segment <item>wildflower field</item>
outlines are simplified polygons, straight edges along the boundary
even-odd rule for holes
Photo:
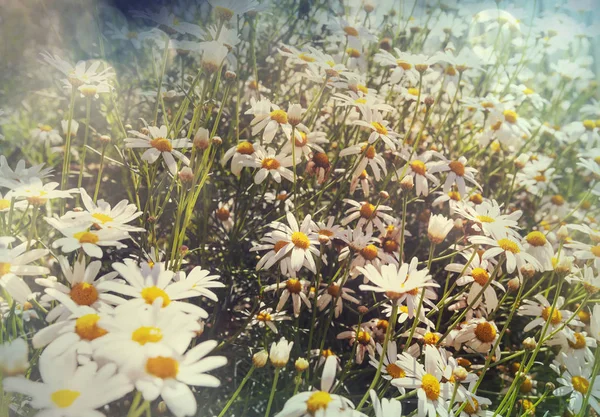
[[[4,0],[0,4],[0,330],[0,417],[148,417],[152,416],[259,417],[584,417],[600,415],[600,207],[600,22],[597,1],[343,0],[188,0],[145,2]]]

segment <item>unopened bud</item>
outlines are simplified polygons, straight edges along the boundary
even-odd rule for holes
[[[225,72],[225,79],[231,81],[236,79],[237,78],[237,74],[234,72],[229,70]]]
[[[331,239],[330,238],[329,236],[323,234],[319,234],[318,237],[319,242],[321,245],[325,245],[329,244]]]
[[[193,143],[193,145],[195,148],[203,150],[208,148],[209,144],[209,133],[207,129],[200,127],[202,128],[199,128],[194,136]]]
[[[413,189],[414,187],[414,181],[412,176],[408,175],[409,176],[405,176],[400,182],[400,186],[402,190],[409,191]]]
[[[515,277],[508,281],[507,285],[508,289],[511,292],[517,292],[520,286],[520,281],[518,277]]]
[[[468,375],[468,374],[467,370],[463,367],[461,366],[457,366],[453,371],[453,375],[455,379],[459,382],[461,382],[467,379]]]
[[[157,410],[159,414],[165,414],[167,411],[167,407],[165,402],[164,401],[160,401],[157,406]]]
[[[253,363],[256,368],[261,368],[265,366],[267,362],[269,356],[267,351],[265,350],[261,350],[253,355],[252,360]]]
[[[424,102],[427,107],[431,107],[434,103],[435,101],[433,97],[431,96],[427,96],[424,101]]]
[[[567,227],[563,225],[561,226],[560,226],[556,233],[557,237],[561,240],[564,240],[568,238],[569,237],[569,233]]]
[[[301,105],[296,103],[295,104],[291,104],[288,108],[288,110],[287,115],[289,124],[293,126],[296,126],[301,123],[304,110],[303,110]]]
[[[520,268],[520,271],[522,275],[525,279],[530,279],[534,277],[536,273],[536,271],[535,267],[531,264],[527,263]]]
[[[536,340],[532,337],[528,337],[523,341],[522,345],[524,349],[528,351],[532,351],[536,348],[537,344]]]
[[[369,311],[368,307],[367,307],[363,305],[359,306],[357,310],[358,310],[359,314],[361,314],[363,315],[368,313]]]
[[[392,41],[391,39],[386,37],[386,38],[381,39],[380,43],[379,44],[380,49],[386,50],[387,51],[391,51],[392,47]]]
[[[382,199],[386,200],[390,197],[388,192],[384,191],[382,191],[379,193],[379,197]]]
[[[111,137],[107,135],[102,135],[99,137],[99,141],[103,144],[107,144],[111,142]]]
[[[188,250],[189,252],[189,247],[185,245],[181,245],[179,249],[179,252],[183,255],[187,254]]]
[[[296,371],[300,373],[304,371],[309,367],[309,363],[306,359],[302,358],[298,358],[295,362],[295,367]]]
[[[142,129],[141,127],[140,133],[144,134],[145,135],[149,135],[150,133],[149,129],[145,127],[143,127]]]
[[[212,139],[212,141],[213,145],[218,146],[219,146],[223,143],[222,138],[218,136],[214,136]]]
[[[545,385],[545,387],[546,391],[551,392],[555,390],[556,386],[551,382],[547,382]]]
[[[152,224],[156,222],[156,220],[157,220],[155,216],[150,216],[147,218],[147,222]]]
[[[194,177],[194,173],[190,167],[184,167],[179,171],[178,176],[181,182],[185,184],[189,184],[189,183],[193,182]]]
[[[125,130],[132,130],[133,128],[131,124],[127,124],[124,126]]]

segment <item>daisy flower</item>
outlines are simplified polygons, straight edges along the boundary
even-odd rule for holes
[[[402,416],[402,407],[401,402],[395,399],[386,399],[384,398],[380,400],[375,390],[371,390],[370,395],[371,401],[374,409],[375,417]]]
[[[336,416],[346,416],[365,417],[363,413],[354,412],[354,407],[351,401],[339,395],[330,393],[335,384],[335,377],[337,365],[337,359],[333,356],[329,356],[326,361],[321,378],[320,390],[303,392],[295,395],[286,402],[283,409],[275,417],[291,417]]]
[[[584,261],[593,260],[593,264],[596,269],[600,269],[600,242],[592,244],[588,244],[580,242],[574,242],[565,244],[565,248],[573,249],[573,256],[578,260]]]
[[[45,124],[38,124],[37,128],[31,130],[30,134],[33,139],[44,143],[48,143],[52,145],[56,145],[61,144],[63,140],[58,130],[54,129],[49,125]]]
[[[291,295],[293,307],[294,316],[298,317],[300,312],[302,303],[304,303],[309,310],[313,307],[306,293],[309,282],[305,280],[294,278],[289,278],[284,282],[277,284],[273,284],[265,287],[263,291],[275,291],[283,288],[283,290],[276,308],[277,312],[281,311]]]
[[[282,177],[290,182],[294,182],[294,174],[288,167],[293,166],[293,159],[291,155],[281,154],[283,153],[278,154],[276,150],[272,148],[263,148],[262,146],[256,145],[254,154],[248,159],[242,160],[242,165],[254,168],[259,168],[254,177],[255,184],[261,184],[267,177],[270,174],[277,183],[280,183]]]
[[[528,263],[532,265],[537,270],[541,270],[542,266],[538,260],[527,252],[524,252],[523,246],[517,241],[507,237],[496,240],[483,236],[473,236],[469,238],[470,243],[492,246],[484,252],[482,256],[483,260],[491,259],[503,253],[506,258],[506,268],[508,273],[512,273],[517,269],[518,273],[521,274],[520,269]]]
[[[257,326],[260,328],[264,328],[266,325],[273,333],[278,334],[277,326],[275,326],[275,322],[279,321],[292,320],[283,312],[274,312],[272,308],[265,308],[265,304],[261,302],[259,310],[255,315],[253,315],[249,326]],[[250,317],[250,312],[247,311],[242,313]]]
[[[101,230],[88,229],[86,225],[80,225],[73,227],[55,218],[46,217],[45,220],[53,227],[60,231],[65,236],[54,241],[52,245],[53,248],[61,248],[64,253],[69,253],[81,248],[90,257],[100,258],[104,255],[101,247],[106,246],[113,246],[117,248],[123,248],[127,246],[119,241],[130,238],[127,232],[116,229],[99,229]]]
[[[227,163],[227,161],[231,160],[230,169],[233,174],[239,177],[244,166],[248,166],[249,165],[244,163],[252,160],[254,155],[255,151],[254,147],[252,143],[248,141],[240,141],[238,144],[230,148],[223,156],[221,160],[221,163],[224,167]]]
[[[454,338],[455,342],[463,345],[463,349],[469,352],[489,353],[492,348],[497,342],[499,335],[498,329],[496,325],[493,321],[488,321],[483,318],[475,318],[462,325],[458,333]],[[496,357],[500,357],[500,348],[498,344],[497,349],[494,353]]]
[[[452,394],[452,389],[449,383],[444,381],[442,370],[442,359],[438,350],[434,347],[430,346],[425,346],[425,365],[420,364],[415,358],[404,352],[399,358],[398,364],[406,373],[406,377],[392,380],[392,385],[400,388],[417,389],[418,405],[417,416],[422,417],[428,416],[433,417],[441,416],[446,417],[448,416],[447,406],[446,402]]]
[[[139,148],[146,149],[142,155],[142,160],[146,161],[151,164],[155,163],[159,157],[162,157],[170,172],[173,176],[177,174],[177,162],[175,158],[179,159],[183,164],[189,166],[190,162],[189,158],[176,149],[185,149],[193,147],[190,141],[186,138],[172,140],[167,138],[168,129],[164,124],[160,128],[152,125],[147,128],[148,134],[141,133],[136,131],[128,132],[136,137],[126,138],[124,140],[126,148]]]
[[[361,228],[346,230],[346,233],[340,238],[349,245],[342,249],[339,256],[339,260],[344,260],[351,254],[354,256],[350,265],[350,277],[355,278],[361,273],[356,267],[363,267],[367,265],[373,265],[378,268],[383,264],[396,263],[396,258],[375,245],[379,243],[377,239],[373,237],[371,228],[369,225],[364,232]]]
[[[14,191],[10,190],[3,195],[0,191],[0,213],[9,212],[12,204],[14,210],[26,210],[28,206],[28,202],[23,200],[24,201],[12,201],[17,198],[15,196]]]
[[[567,332],[564,328],[564,323],[572,316],[572,312],[562,309],[565,302],[565,298],[559,295],[554,310],[549,300],[540,293],[534,296],[535,301],[529,300],[524,300],[518,311],[519,315],[535,317],[534,319],[524,327],[524,331],[526,332],[539,326],[544,327],[549,320],[547,335],[562,327],[560,333],[563,337],[567,337]],[[579,320],[574,319],[570,321],[570,325],[575,326],[583,324]]]
[[[265,143],[270,143],[273,139],[280,127],[288,139],[291,139],[292,127],[288,120],[288,113],[266,99],[261,99],[258,101],[251,99],[251,108],[244,113],[254,115],[254,117],[251,122],[253,136],[257,135],[259,132],[263,131],[263,135],[262,138]]]
[[[372,144],[381,139],[387,146],[393,150],[396,150],[398,134],[390,130],[388,121],[384,120],[380,112],[374,109],[361,109],[361,111],[365,120],[355,120],[353,124],[361,126],[371,130],[371,133],[368,139],[368,143]]]
[[[345,212],[346,216],[341,220],[341,225],[345,226],[357,219],[356,228],[362,228],[367,224],[372,223],[383,233],[385,230],[385,224],[395,221],[391,215],[384,213],[387,211],[392,211],[391,207],[383,205],[379,205],[375,206],[367,201],[358,202],[350,199],[343,199],[344,203],[353,206]]]
[[[160,396],[172,413],[177,417],[194,416],[197,411],[197,405],[195,397],[188,385],[200,387],[217,387],[221,384],[217,378],[206,373],[226,365],[228,360],[223,356],[206,356],[217,347],[218,342],[210,340],[198,344],[183,355],[172,355],[170,349],[161,345],[151,346],[144,364],[135,376],[134,383],[136,389],[142,393],[143,398],[147,401],[153,401]]]
[[[103,70],[99,71],[101,61],[94,61],[88,66],[85,61],[80,61],[74,66],[57,55],[52,55],[47,52],[41,53],[43,62],[53,67],[61,72],[66,76],[65,83],[79,89],[84,86],[89,86],[108,87],[107,80],[115,75],[114,74],[111,67],[107,67]]]
[[[45,288],[46,299],[60,301],[48,314],[45,321],[63,320],[72,312],[61,303],[66,297],[79,306],[88,306],[97,311],[123,303],[125,300],[110,293],[103,283],[113,280],[118,274],[117,272],[110,272],[97,278],[102,266],[101,261],[93,261],[86,265],[86,261],[83,257],[76,260],[72,269],[67,258],[63,256],[59,256],[58,260],[67,285],[60,282],[54,277],[36,279],[36,283]]]
[[[325,132],[312,132],[302,125],[298,125],[296,128],[294,140],[287,141],[281,150],[281,153],[286,154],[292,154],[292,143],[293,141],[294,151],[297,159],[300,159],[298,157],[303,155],[306,160],[310,160],[312,155],[316,153],[325,153],[324,149],[319,145],[322,144],[328,143]]]
[[[382,377],[383,378],[389,381],[400,378],[406,377],[405,371],[395,363],[398,359],[398,347],[396,341],[389,341],[385,356],[383,360],[381,371]],[[369,364],[376,369],[379,367],[380,359],[374,355],[370,357]],[[383,346],[380,344],[376,344],[376,349],[378,356],[381,357],[383,350]],[[400,393],[404,395],[404,390],[400,387]]]
[[[417,196],[428,196],[429,192],[429,180],[436,186],[439,184],[439,180],[428,171],[435,162],[430,161],[432,154],[429,152],[425,152],[421,155],[414,155],[411,157],[404,155],[401,151],[400,155],[403,159],[407,160],[407,164],[396,171],[396,175],[400,181],[407,176],[412,177],[416,188],[415,190]]]
[[[466,195],[466,181],[467,181],[481,190],[481,186],[477,182],[474,176],[474,174],[478,171],[474,168],[466,166],[467,160],[463,155],[457,160],[449,160],[445,159],[431,167],[430,172],[434,173],[441,172],[449,172],[444,183],[443,190],[446,193],[450,191],[453,184],[457,185],[458,190],[461,195]]]
[[[519,235],[515,229],[519,229],[518,222],[522,215],[522,210],[517,210],[507,215],[501,213],[501,206],[494,200],[485,200],[480,204],[473,206],[468,204],[463,201],[457,204],[454,212],[466,219],[471,221],[476,224],[475,230],[482,231],[486,236],[490,236],[495,239],[501,239],[507,237],[518,237]]]
[[[343,278],[339,278],[338,280],[328,285],[323,283],[321,285],[326,289],[322,289],[320,294],[317,299],[317,306],[321,312],[331,303],[332,305],[335,301],[335,318],[339,317],[343,309],[343,301],[345,300],[355,304],[359,304],[359,300],[352,296],[356,292],[353,290],[348,288],[342,287]]]
[[[23,338],[18,338],[11,341],[7,341],[0,345],[0,371],[4,377],[16,376],[25,373],[29,367],[28,356],[29,351],[27,342]]]
[[[398,58],[389,52],[382,50],[375,54],[374,59],[376,63],[389,67],[391,69],[390,76],[390,83],[395,84],[399,83],[403,79],[412,84],[417,83],[419,78],[419,74],[415,69],[413,64],[410,59],[406,59],[411,55],[402,52],[397,48],[393,48]]]
[[[28,245],[35,243],[34,241],[29,242],[23,242],[13,248],[9,248],[17,239],[7,236],[0,236],[0,280],[7,279],[10,277],[17,277],[43,275],[47,274],[51,271],[45,267],[32,265],[28,265],[46,256],[50,252],[46,249],[27,249]]]
[[[138,368],[142,367],[152,346],[159,344],[171,350],[173,354],[183,354],[201,327],[197,320],[193,317],[173,309],[163,311],[160,300],[156,300],[150,308],[137,308],[124,305],[116,308],[111,316],[102,316],[98,324],[102,328],[109,333],[104,336],[93,341],[94,358],[116,363],[121,371],[127,374],[134,373]]]
[[[446,266],[445,270],[457,273],[462,274],[456,281],[457,286],[465,286],[471,284],[467,297],[467,305],[470,305],[479,295],[491,276],[494,267],[492,263],[486,260],[481,259],[478,254],[473,255],[472,251],[467,252],[461,252],[461,256],[469,262],[465,265],[457,263],[452,263]],[[498,305],[498,299],[493,285],[505,292],[505,288],[498,282],[493,280],[483,293],[475,304],[471,307],[475,309],[481,306],[489,313],[495,310]]]
[[[541,270],[546,271],[550,271],[554,269],[553,261],[554,255],[554,250],[551,243],[548,240],[545,234],[539,231],[532,231],[523,238],[522,244],[524,250],[535,258],[541,265]]]
[[[577,275],[571,275],[565,278],[569,283],[579,282],[589,294],[595,294],[600,291],[600,275],[596,275],[593,268],[586,265],[585,264],[582,272],[581,269]]]
[[[4,155],[0,155],[0,185],[8,188],[13,189],[22,184],[30,181],[34,178],[43,179],[49,176],[53,169],[51,167],[47,168],[43,168],[44,164],[37,165],[26,168],[26,164],[24,160],[19,160],[16,165],[14,170],[9,167],[6,157]]]
[[[439,213],[438,215],[433,215],[429,218],[427,235],[431,243],[436,244],[436,245],[442,243],[450,232],[454,228],[455,222],[451,219],[449,219]]]
[[[562,396],[569,395],[569,409],[574,413],[579,414],[582,410],[583,401],[587,395],[589,399],[589,405],[598,413],[600,413],[600,378],[595,378],[592,374],[593,364],[583,363],[579,362],[575,357],[569,357],[563,353],[561,359],[565,366],[564,368],[557,366],[551,366],[559,375],[557,382],[562,385],[554,390],[553,394],[557,396]],[[592,379],[594,381],[592,386]]]
[[[204,309],[196,305],[182,300],[199,296],[204,294],[193,290],[194,280],[185,280],[173,281],[175,273],[165,269],[164,263],[155,263],[152,267],[143,264],[139,267],[133,259],[125,259],[123,263],[113,263],[112,266],[128,284],[112,281],[104,284],[113,292],[131,297],[124,305],[132,307],[148,305],[149,309],[157,298],[162,299],[162,308],[177,310],[199,318],[207,318],[208,314]]]
[[[107,364],[100,368],[96,362],[90,362],[78,367],[74,356],[66,355],[60,359],[43,353],[39,359],[39,369],[41,377],[41,382],[35,382],[23,377],[10,377],[3,379],[3,389],[9,392],[19,393],[31,398],[30,404],[32,408],[39,410],[37,416],[48,415],[59,417],[94,416],[105,416],[98,409],[123,397],[133,389],[133,385],[124,375],[116,373],[116,366],[112,364]]]
[[[343,157],[351,155],[360,155],[354,163],[353,172],[353,177],[355,178],[361,175],[368,165],[373,173],[373,175],[376,181],[380,181],[382,178],[382,172],[385,176],[387,173],[387,169],[385,159],[379,154],[377,152],[374,146],[367,143],[365,144],[360,144],[347,147],[340,152],[338,156]]]
[[[116,206],[111,208],[110,204],[103,200],[99,200],[95,204],[84,188],[80,188],[79,190],[85,210],[77,212],[71,211],[64,215],[60,220],[71,220],[75,222],[87,223],[101,229],[115,229],[127,232],[138,232],[147,231],[144,228],[132,226],[127,224],[143,214],[141,211],[137,211],[136,204],[129,204],[128,200],[121,200]]]
[[[371,331],[367,323],[363,323],[360,327],[356,326],[351,330],[342,332],[337,335],[337,339],[340,340],[348,339],[351,347],[356,344],[356,349],[355,360],[356,364],[362,364],[365,355],[367,352],[370,356],[374,356],[376,344]]]
[[[57,182],[51,182],[44,184],[41,179],[35,177],[26,180],[18,184],[13,184],[13,194],[16,199],[25,199],[30,204],[35,207],[39,207],[45,205],[50,200],[61,198],[72,198],[72,194],[76,190],[60,190],[56,189],[61,185]]]
[[[594,362],[594,354],[590,348],[597,348],[597,340],[590,336],[584,331],[580,332],[571,330],[570,328],[566,327],[566,337],[559,335],[558,337],[554,337],[547,342],[548,346],[553,346],[557,345],[561,347],[561,352],[570,357],[576,358],[582,362]],[[560,362],[561,357],[560,352],[557,358]]]

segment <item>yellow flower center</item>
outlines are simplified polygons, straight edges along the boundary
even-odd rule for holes
[[[551,197],[551,203],[557,206],[560,206],[564,205],[565,201],[564,197],[561,197],[563,196],[557,194]]]
[[[335,356],[335,353],[330,349],[324,349],[321,354],[322,356],[326,358],[331,356]]]
[[[584,127],[589,131],[593,130],[595,127],[595,122],[592,120],[584,120],[583,123]]]
[[[358,30],[356,28],[349,26],[347,26],[343,28],[344,32],[349,36],[352,36],[357,37],[359,34]]]
[[[10,200],[4,199],[0,199],[0,210],[5,210],[9,208],[10,206]]]
[[[306,402],[306,409],[309,414],[314,416],[318,410],[326,410],[328,405],[333,399],[329,393],[324,391],[317,391],[310,396]]]
[[[546,180],[546,179],[545,175],[541,174],[534,176],[533,180],[534,179],[537,182],[545,182]]]
[[[470,415],[476,414],[479,410],[479,405],[476,399],[472,398],[471,399],[473,402],[473,406],[471,403],[467,401],[463,410],[465,412]]]
[[[49,125],[45,124],[46,125],[40,125],[39,128],[41,131],[46,132],[50,132],[52,129],[53,128]]]
[[[412,87],[407,89],[408,94],[415,96],[418,96],[419,92],[419,89],[414,87]]]
[[[492,217],[484,215],[480,215],[476,217],[478,218],[478,220],[483,223],[491,223],[496,221],[492,218]]]
[[[146,303],[152,305],[156,298],[162,298],[163,302],[161,307],[165,307],[169,305],[171,301],[167,293],[163,290],[155,286],[153,286],[144,288],[141,292],[141,296],[146,302]]]
[[[387,253],[393,253],[397,252],[399,248],[399,244],[396,240],[392,239],[385,239],[382,246],[384,251]]]
[[[386,370],[389,375],[393,378],[395,379],[399,378],[403,378],[407,375],[406,374],[404,370],[394,363],[390,363],[390,364],[386,366]]]
[[[516,112],[512,110],[505,110],[503,113],[504,117],[506,121],[512,124],[516,123],[518,116]]]
[[[302,232],[294,232],[291,237],[292,243],[297,247],[302,249],[306,249],[310,247],[310,242],[307,236],[307,235]]]
[[[370,334],[362,330],[358,332],[357,337],[356,337],[358,342],[364,345],[368,345],[371,339],[371,338]]]
[[[335,284],[332,284],[327,287],[327,293],[333,297],[338,297],[339,294],[341,289],[339,285]]]
[[[291,278],[287,280],[286,284],[286,288],[290,293],[294,294],[298,294],[301,292],[302,288],[302,284],[299,279]]]
[[[581,376],[573,376],[571,380],[574,389],[579,392],[583,394],[587,394],[590,385],[589,381],[585,378]]]
[[[168,357],[159,356],[157,357],[149,358],[146,363],[146,371],[150,374],[162,379],[176,378],[179,368],[179,363],[175,359]]]
[[[415,161],[410,162],[410,166],[413,172],[414,172],[419,175],[423,176],[425,175],[427,170],[425,165],[422,161],[418,160],[413,160]]]
[[[305,146],[308,142],[308,141],[306,133],[299,131],[299,136],[296,136],[294,141],[296,147],[301,147]]]
[[[316,59],[313,57],[304,53],[300,53],[297,57],[304,61],[310,63],[314,62]]]
[[[489,108],[493,108],[496,106],[493,103],[489,102],[482,102],[481,105],[482,107],[487,109]]]
[[[99,241],[99,237],[95,234],[92,232],[87,231],[83,232],[79,232],[74,234],[73,237],[75,238],[82,244],[88,243],[95,244]]]
[[[524,94],[526,95],[530,95],[534,93],[534,92],[535,91],[530,88],[525,88],[523,91]]]
[[[361,52],[358,50],[354,48],[347,48],[347,50],[346,51],[351,58],[358,58],[361,56]]]
[[[156,327],[146,326],[142,326],[135,330],[132,334],[132,340],[140,344],[140,345],[144,345],[147,343],[156,343],[162,340],[163,336],[161,329]]]
[[[479,267],[472,269],[471,275],[475,282],[482,286],[483,286],[488,282],[489,278],[489,273],[484,269]]]
[[[405,70],[408,70],[412,68],[412,65],[409,63],[405,61],[399,60],[396,61],[397,66],[398,66]]]
[[[499,240],[498,239],[498,244],[500,248],[501,248],[505,251],[511,252],[515,254],[520,252],[520,250],[516,242],[509,240],[511,239],[504,238]]]
[[[440,394],[440,383],[436,377],[430,374],[426,374],[422,376],[421,384],[421,388],[425,391],[426,395],[429,400],[434,401],[438,399]]]
[[[288,244],[288,242],[283,240],[276,242],[273,248],[273,251],[276,253]]]
[[[366,94],[368,93],[368,89],[367,86],[361,84],[357,84],[356,88],[363,93]]]
[[[372,217],[376,212],[375,206],[369,203],[366,203],[361,206],[360,210],[360,214],[362,218],[368,219],[372,218]]]
[[[374,260],[377,256],[378,254],[378,250],[376,246],[372,244],[369,244],[364,248],[360,250],[360,253],[363,258],[369,261],[370,261]]]
[[[150,145],[161,152],[171,152],[173,148],[171,143],[170,140],[163,138],[156,138],[150,141]]]
[[[460,201],[461,199],[460,193],[456,191],[450,191],[449,193],[448,191],[448,196],[449,196],[451,200],[456,201]]]
[[[57,407],[62,408],[66,408],[71,406],[76,399],[80,396],[80,392],[66,389],[56,391],[51,394],[51,400]]]
[[[76,319],[75,324],[75,332],[79,335],[81,339],[90,341],[103,336],[108,332],[97,325],[97,323],[100,319],[100,316],[97,314],[87,314]]]
[[[0,262],[0,277],[1,277],[9,273],[11,269],[11,265],[10,263]]]
[[[491,323],[487,322],[482,322],[477,325],[474,332],[477,339],[484,343],[489,343],[493,342],[497,334],[495,327]]]
[[[435,333],[431,332],[428,332],[423,335],[423,339],[422,340],[424,344],[429,345],[435,345],[439,342],[440,338],[440,336]]]
[[[264,168],[268,170],[275,170],[279,168],[280,168],[281,164],[276,159],[272,158],[265,158],[262,162],[262,168]]]
[[[590,250],[593,255],[597,257],[600,257],[600,245],[592,246]]]
[[[98,297],[98,292],[94,285],[85,282],[81,282],[72,287],[70,293],[70,297],[76,304],[81,305],[89,306],[93,304],[97,301]]]
[[[259,321],[263,322],[272,321],[272,317],[269,313],[265,311],[262,311],[258,313],[256,319]]]
[[[582,349],[586,347],[587,346],[585,337],[582,333],[576,332],[574,334],[574,341],[569,340],[568,338],[568,343],[571,348],[576,349]]]
[[[541,317],[546,321],[550,320],[551,324],[556,325],[558,325],[562,320],[562,316],[561,312],[557,309],[556,308],[552,311],[552,315],[550,318],[550,312],[552,309],[552,307],[547,307],[542,310]]]
[[[371,124],[375,131],[381,135],[387,135],[388,131],[381,123],[377,122],[372,122]]]
[[[450,76],[455,76],[457,73],[456,69],[452,66],[450,65],[445,69],[445,73]]]
[[[241,142],[237,145],[236,152],[242,154],[246,155],[250,155],[254,153],[254,149],[253,144],[247,141],[242,141],[244,142]]]
[[[101,213],[95,213],[91,216],[103,224],[110,222],[114,220],[111,216]]]
[[[464,164],[458,161],[452,161],[449,163],[449,167],[452,172],[453,172],[458,176],[464,176],[465,171],[465,167]]]
[[[538,231],[531,231],[526,237],[526,241],[531,245],[536,247],[540,247],[545,245],[547,241],[545,235],[542,233]]]
[[[275,110],[271,111],[270,116],[272,120],[274,120],[280,124],[287,124],[288,122],[288,116],[286,112],[284,110],[278,109],[279,110]]]

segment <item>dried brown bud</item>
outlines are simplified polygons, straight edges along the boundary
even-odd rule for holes
[[[369,311],[368,307],[362,305],[358,307],[358,312],[363,315],[368,313]]]
[[[508,281],[507,287],[510,292],[517,292],[520,286],[520,281],[518,277],[515,277]]]

